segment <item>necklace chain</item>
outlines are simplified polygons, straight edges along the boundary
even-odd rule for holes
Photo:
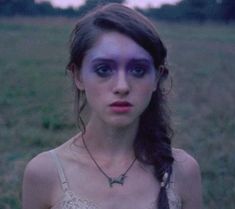
[[[123,185],[124,183],[125,178],[127,177],[126,175],[130,169],[131,169],[134,164],[136,160],[136,156],[134,159],[124,173],[123,173],[117,177],[111,177],[102,169],[93,156],[87,146],[84,139],[83,134],[81,136],[83,144],[90,157],[95,164],[96,166],[99,170],[108,180],[109,186],[112,187],[114,183]]]

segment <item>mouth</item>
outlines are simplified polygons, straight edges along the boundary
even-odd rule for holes
[[[122,107],[133,106],[131,103],[124,101],[117,101],[109,105],[112,106],[110,107],[117,106]]]
[[[111,104],[110,105],[112,111],[116,113],[126,113],[130,111],[132,106],[134,106],[130,103],[125,101],[117,101]]]

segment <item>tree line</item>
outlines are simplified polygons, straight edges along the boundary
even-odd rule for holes
[[[153,18],[160,19],[170,20],[174,21],[189,20],[189,21],[194,20],[201,22],[203,22],[209,20],[223,21],[227,22],[234,21],[235,19],[235,0],[183,0],[178,3],[179,4],[173,5],[163,5],[161,8],[157,9],[151,8],[142,12],[146,13],[145,14]]]
[[[122,3],[125,1],[123,0],[86,0],[85,4],[81,6],[78,8],[74,8],[70,7],[65,9],[57,8],[53,7],[50,2],[49,0],[36,3],[35,0],[0,0],[0,16],[18,16],[16,15],[24,16],[66,16],[70,17],[75,16],[80,16],[87,12],[89,10],[99,5],[101,5],[106,4],[111,2]]]
[[[174,5],[170,5],[166,4],[159,8],[152,8],[139,10],[146,15],[152,18],[174,21],[192,20],[202,22],[209,20],[223,21],[228,22],[235,20],[235,0],[181,0],[178,4]],[[98,5],[113,2],[123,3],[125,0],[86,0],[85,4],[76,9],[71,7],[66,9],[55,8],[51,5],[49,1],[37,3],[33,0],[0,0],[0,16],[14,16],[18,15],[27,16],[66,16],[70,17],[75,16],[79,16],[85,13]]]

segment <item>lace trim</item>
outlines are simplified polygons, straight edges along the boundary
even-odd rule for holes
[[[85,199],[81,199],[71,191],[70,190],[66,190],[64,198],[51,208],[52,209],[99,209],[99,207],[91,201]],[[176,195],[172,190],[168,188],[167,192],[168,194],[169,203],[170,209],[181,209],[182,207],[180,199]],[[155,209],[155,203],[154,201],[148,209]]]
[[[172,185],[170,185],[167,187],[167,194],[169,203],[170,209],[181,209],[182,207],[182,203],[180,197],[175,193],[173,189],[174,189],[173,182]],[[173,186],[171,187],[169,186]]]
[[[65,193],[65,197],[50,209],[99,209],[94,203],[90,201],[85,199],[81,199],[76,196],[72,191],[68,190]]]

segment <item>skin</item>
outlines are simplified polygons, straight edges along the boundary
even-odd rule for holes
[[[147,106],[156,87],[158,77],[150,54],[128,37],[116,32],[110,32],[102,35],[91,49],[86,53],[80,71],[74,71],[74,77],[76,85],[81,91],[85,91],[91,114],[84,136],[86,143],[95,159],[106,173],[110,176],[114,177],[118,176],[127,169],[134,157],[132,146],[137,129],[140,115]],[[81,134],[78,134],[60,146],[55,149],[63,165],[68,180],[70,184],[70,189],[79,197],[90,200],[96,204],[98,208],[107,209],[135,209],[152,208],[159,191],[160,186],[152,174],[152,167],[144,165],[137,161],[130,170],[123,186],[116,184],[113,188],[109,188],[107,180],[100,172],[91,160],[81,140]],[[47,151],[40,154],[30,161],[25,170],[23,185],[23,209],[43,209],[50,208],[58,202],[63,196],[61,185],[55,165]],[[196,161],[189,155],[181,150],[172,149],[175,160],[173,167],[174,172],[175,192],[182,199],[183,209],[198,209],[202,208],[201,192],[201,183],[199,167]],[[116,112],[109,105],[117,101],[127,101],[133,105],[126,112]]]

